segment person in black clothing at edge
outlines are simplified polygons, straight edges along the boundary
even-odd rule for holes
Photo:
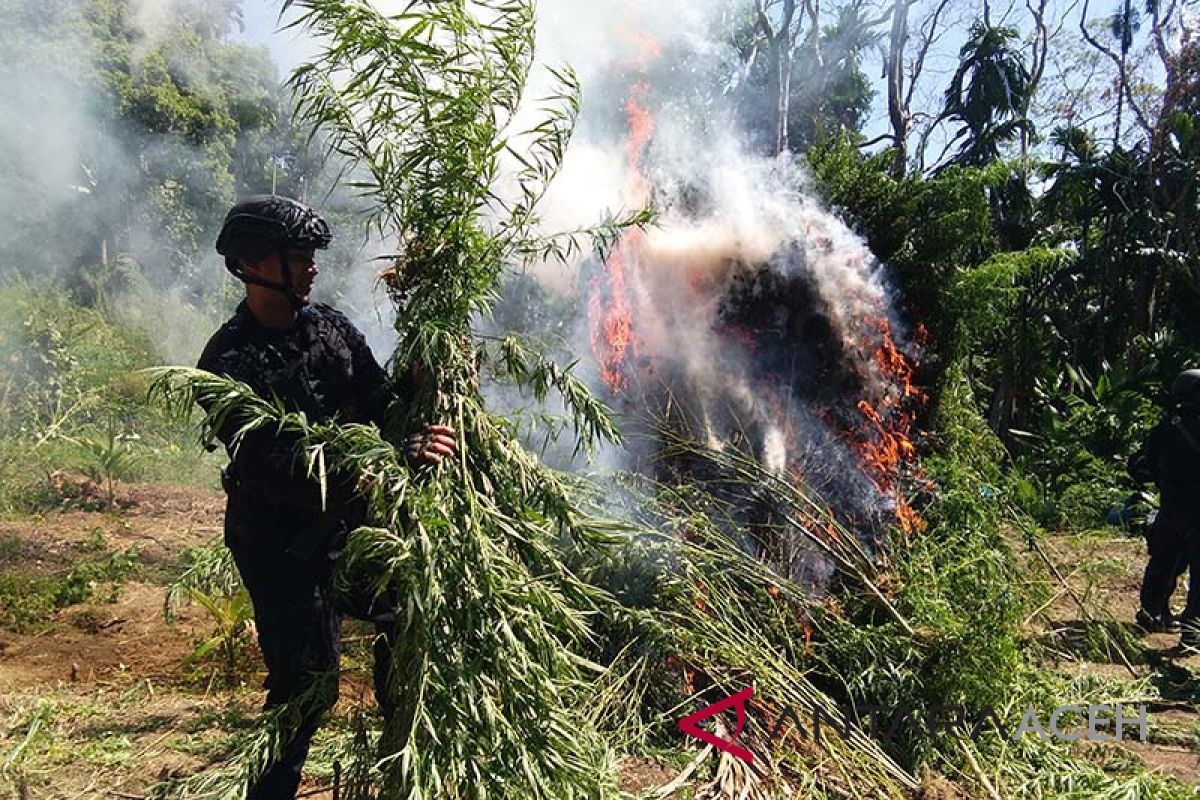
[[[1160,492],[1160,507],[1157,517],[1146,533],[1149,555],[1140,594],[1140,606],[1134,623],[1148,632],[1162,632],[1182,629],[1181,646],[1185,649],[1200,650],[1200,369],[1190,369],[1179,373],[1172,387],[1172,406],[1128,463],[1130,475],[1140,483],[1155,482]],[[1177,623],[1170,610],[1170,600],[1179,578],[1186,569],[1189,573],[1188,597]]]
[[[348,533],[360,524],[366,509],[346,482],[331,481],[326,502],[295,451],[295,439],[271,430],[254,431],[233,448],[233,425],[217,433],[231,455],[221,478],[227,495],[224,537],[253,603],[259,642],[268,673],[266,709],[300,698],[301,714],[278,753],[248,790],[250,800],[295,798],[312,735],[337,696],[341,619],[352,616],[375,622],[375,691],[383,714],[389,714],[385,694],[394,616],[382,603],[334,595],[333,571]],[[328,225],[309,206],[282,196],[255,196],[237,203],[228,214],[215,246],[230,272],[246,284],[246,296],[232,317],[212,336],[199,360],[198,368],[244,382],[264,398],[278,397],[289,411],[304,412],[310,421],[373,422],[383,428],[385,408],[398,397],[361,334],[345,315],[324,304],[309,304],[309,294],[318,271],[313,252],[327,247],[332,237]],[[455,432],[447,426],[431,425],[404,443],[405,455],[412,464],[434,464],[456,453]]]

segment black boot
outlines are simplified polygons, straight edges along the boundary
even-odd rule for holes
[[[1200,653],[1200,619],[1189,619],[1182,621],[1182,631],[1180,644],[1180,648],[1185,652]]]
[[[1153,615],[1140,607],[1135,617],[1134,625],[1144,632],[1149,633],[1175,632],[1180,629],[1179,624],[1168,611],[1160,615]]]

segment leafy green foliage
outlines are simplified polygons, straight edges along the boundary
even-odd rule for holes
[[[932,504],[924,510],[929,527],[911,535],[894,549],[896,591],[895,606],[917,632],[911,636],[854,602],[843,617],[834,617],[822,637],[819,655],[852,703],[886,707],[954,705],[980,712],[1003,707],[1038,690],[1025,661],[1021,627],[1037,596],[1019,573],[1000,526],[1004,480],[999,470],[1004,450],[979,415],[960,363],[947,369],[935,413],[939,439],[935,450],[922,463],[939,490]],[[944,757],[960,759],[959,742],[909,739],[913,732],[903,732],[890,746],[910,768]]]
[[[567,408],[571,410],[574,429],[581,433],[576,448],[593,452],[594,444],[601,441],[617,443],[621,440],[620,432],[608,415],[607,410],[582,381],[570,372],[572,365],[565,368],[531,350],[529,343],[512,334],[500,340],[494,359],[498,361],[496,373],[528,390],[536,401],[543,401],[552,387],[558,392]]]
[[[169,585],[163,609],[166,620],[173,623],[177,608],[184,603],[194,603],[205,611],[213,625],[212,632],[197,643],[187,661],[198,666],[215,662],[213,674],[220,674],[227,686],[235,685],[249,662],[253,638],[253,607],[248,593],[242,584],[230,551],[219,536],[207,545],[185,551],[183,571]]]
[[[1002,146],[1014,139],[1022,128],[1030,127],[1029,120],[1022,114],[1028,106],[1031,84],[1030,73],[1016,44],[1019,34],[1015,28],[990,27],[981,22],[972,24],[968,40],[962,45],[958,67],[946,91],[943,117],[962,124],[951,140],[965,139],[953,162],[964,165],[984,165],[999,159]]]
[[[1096,527],[1102,522],[1109,508],[1119,504],[1130,491],[1129,479],[1125,472],[1127,459],[1138,447],[1160,415],[1159,409],[1138,386],[1136,380],[1108,371],[1093,382],[1077,370],[1068,368],[1067,374],[1057,381],[1037,385],[1038,397],[1043,416],[1023,438],[1026,451],[1018,462],[1029,474],[1036,475],[1044,487],[1045,503],[1036,513],[1041,522],[1054,527]]]
[[[1195,315],[1200,303],[1192,268],[1200,252],[1189,237],[1195,198],[1192,178],[1183,178],[1183,162],[1194,158],[1187,122],[1165,113],[1161,140],[1127,150],[1116,146],[1107,154],[1085,130],[1057,129],[1051,138],[1061,151],[1060,159],[1039,166],[1044,188],[1035,195],[1020,170],[999,161],[999,142],[969,142],[971,167],[946,167],[933,175],[897,181],[887,175],[885,157],[863,157],[845,144],[808,152],[821,192],[844,211],[896,277],[911,320],[923,322],[931,335],[925,370],[928,382],[939,383],[939,368],[961,360],[961,374],[991,427],[1020,466],[1032,473],[1026,487],[1042,498],[1028,507],[1050,524],[1095,523],[1123,489],[1123,461],[1155,415],[1153,407],[1177,372],[1197,361]],[[1000,119],[1019,113],[1020,68],[1003,32],[979,30],[963,55],[957,103],[978,131],[1000,132]],[[1107,376],[1102,393],[1072,385],[1082,375]],[[965,108],[977,100],[982,109]]]
[[[298,192],[312,164],[303,140],[288,124],[276,69],[266,51],[229,41],[227,35],[240,18],[240,2],[155,4],[153,12],[130,0],[90,0],[68,3],[5,0],[0,8],[9,22],[0,34],[0,60],[10,77],[2,93],[15,118],[5,125],[5,146],[15,155],[0,166],[6,207],[17,214],[12,235],[0,247],[0,261],[6,270],[29,275],[55,271],[74,281],[80,272],[125,256],[160,286],[206,287],[212,276],[200,259],[235,194],[278,188]],[[49,139],[61,164],[48,172],[38,127],[61,126]],[[68,219],[71,235],[62,235]]]
[[[194,449],[193,437],[173,419],[146,402],[147,380],[134,371],[156,362],[150,342],[142,334],[112,320],[98,309],[77,306],[66,291],[47,282],[11,281],[0,285],[0,302],[8,311],[0,321],[0,357],[7,368],[0,375],[0,509],[54,506],[62,501],[50,477],[62,469],[90,469],[100,484],[137,475],[178,482],[193,481],[204,460]]]
[[[910,177],[898,180],[887,173],[888,154],[866,158],[849,142],[841,141],[808,150],[806,157],[816,177],[816,189],[828,202],[846,215],[848,223],[864,238],[874,254],[888,266],[900,288],[900,298],[913,318],[927,326],[935,346],[934,361],[950,356],[958,341],[957,304],[952,291],[960,275],[984,259],[995,245],[986,190],[992,178],[985,170],[952,167],[930,178]]]
[[[139,561],[136,549],[108,553],[105,558],[84,560],[77,563],[67,571],[56,573],[31,570],[27,568],[6,568],[0,578],[0,626],[19,633],[34,632],[46,623],[56,610],[92,600],[101,585],[108,584],[111,591],[103,598],[111,602],[116,600],[120,584],[138,569]]]

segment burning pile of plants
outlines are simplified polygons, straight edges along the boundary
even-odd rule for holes
[[[991,659],[968,679],[938,630],[964,635],[955,604],[982,568],[1004,579],[989,527],[944,542],[969,568],[919,598],[904,587],[908,541],[887,542],[889,530],[914,539],[914,553],[930,554],[908,496],[915,472],[914,415],[923,397],[913,383],[916,346],[902,337],[879,266],[846,227],[799,191],[797,178],[776,162],[717,159],[704,189],[655,179],[649,89],[635,81],[626,102],[627,214],[562,234],[542,232],[540,206],[563,162],[579,108],[578,87],[570,70],[554,72],[558,88],[522,137],[512,131],[532,64],[534,6],[523,2],[416,2],[394,17],[361,0],[298,0],[299,23],[324,42],[322,52],[293,75],[300,119],[324,133],[372,205],[371,228],[403,251],[384,279],[396,304],[394,372],[422,376],[409,403],[396,407],[387,427],[312,423],[221,378],[181,369],[163,375],[157,389],[185,409],[203,397],[208,431],[233,419],[244,432],[264,428],[293,430],[314,477],[354,473],[370,505],[369,526],[354,532],[341,572],[399,600],[400,634],[388,693],[399,712],[381,726],[364,714],[338,742],[346,798],[590,798],[618,796],[616,756],[679,740],[676,721],[698,703],[754,685],[755,709],[769,717],[779,710],[869,701],[880,686],[949,693],[1012,671],[1009,607],[992,607],[1000,633],[976,643],[971,658]],[[634,469],[595,482],[553,471],[520,445],[515,422],[484,407],[483,380],[512,383],[538,398],[557,392],[584,448],[622,440],[616,423],[582,378],[545,357],[520,335],[480,336],[476,321],[491,309],[505,271],[549,256],[566,260],[596,244],[603,253],[588,276],[591,340],[604,390],[630,421],[625,430]],[[919,788],[912,751],[889,751],[857,729],[814,745],[754,729],[738,740],[755,755],[752,765],[727,757],[700,768],[706,749],[660,797],[689,782],[705,797],[908,796]],[[287,731],[293,709],[284,708],[262,732],[242,741],[228,769],[207,772],[167,788],[173,796],[240,796],[247,776]],[[462,437],[461,457],[432,471],[412,472],[392,445],[430,420],[450,423]],[[495,191],[509,157],[519,165],[506,193]],[[934,762],[948,768],[980,761],[967,744],[960,759]],[[935,522],[954,524],[962,505],[934,511]],[[968,779],[992,786],[980,770]]]
[[[751,157],[734,144],[715,144],[704,166],[679,165],[674,132],[660,145],[655,138],[655,120],[661,115],[678,116],[635,68],[622,110],[625,122],[623,201],[632,208],[650,205],[660,211],[652,229],[627,231],[603,258],[593,260],[584,273],[590,339],[599,387],[622,416],[631,470],[668,484],[695,483],[738,509],[729,530],[746,551],[771,563],[781,574],[821,590],[839,565],[793,525],[825,530],[832,518],[856,541],[865,560],[886,563],[890,529],[907,536],[925,525],[911,505],[910,494],[924,485],[916,465],[915,417],[927,397],[913,382],[919,345],[895,334],[904,329],[893,308],[883,270],[860,239],[805,191],[805,180],[785,161]],[[810,497],[819,513],[779,510],[778,491],[718,466],[723,453],[742,459]],[[668,447],[668,441],[693,443],[691,448]]]

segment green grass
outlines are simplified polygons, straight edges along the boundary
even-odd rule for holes
[[[157,777],[162,750],[194,756],[203,761],[223,756],[226,735],[246,728],[254,714],[252,709],[257,697],[226,693],[211,699],[189,698],[184,707],[168,692],[132,675],[114,677],[114,684],[76,695],[70,688],[40,689],[23,695],[8,707],[4,726],[0,726],[0,787],[26,785],[39,791],[43,787],[62,791],[62,777],[92,788],[77,796],[93,796],[120,785],[123,779],[148,782]]]
[[[0,536],[0,566],[7,566],[9,562],[15,562],[24,557],[29,552],[29,548],[25,541],[20,537],[14,534],[4,534]]]
[[[0,512],[19,513],[57,507],[63,503],[49,476],[56,471],[99,474],[172,484],[216,486],[216,469],[225,454],[208,454],[197,446],[192,422],[173,417],[146,401],[147,379],[139,370],[162,363],[151,342],[143,332],[107,316],[102,310],[77,306],[65,290],[49,282],[8,281],[0,284],[0,305],[7,310],[0,322],[0,362],[5,364],[0,383]],[[119,437],[122,465],[111,464],[111,448],[102,444]]]
[[[118,597],[121,583],[137,573],[139,565],[136,549],[109,553],[102,558],[81,561],[66,571],[43,573],[28,569],[6,569],[0,576],[0,627],[19,633],[32,633],[43,627],[58,609],[96,599],[114,603]]]

